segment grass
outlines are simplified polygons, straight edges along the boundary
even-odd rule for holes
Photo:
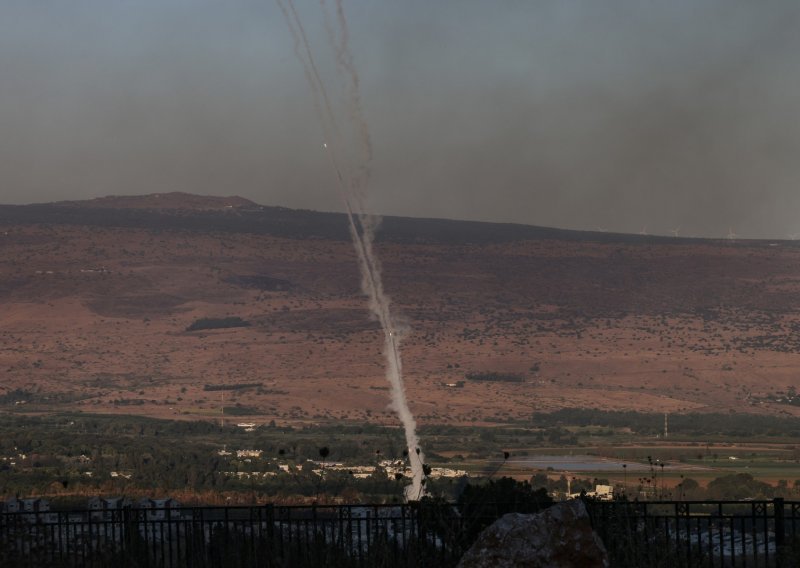
[[[264,449],[264,460],[302,462],[307,458],[318,459],[317,450],[325,445],[331,449],[331,460],[352,465],[375,465],[379,460],[401,458],[404,445],[401,430],[360,422],[326,421],[295,428],[284,425],[264,426],[265,420],[244,419],[252,408],[227,406],[223,417],[219,406],[190,406],[175,409],[204,417],[202,422],[147,419],[123,415],[106,416],[75,413],[50,417],[25,418],[8,413],[0,425],[5,441],[0,447],[0,457],[17,456],[16,445],[37,458],[19,463],[0,477],[11,495],[26,483],[37,488],[48,488],[50,483],[64,479],[85,485],[99,483],[79,475],[85,469],[138,467],[134,484],[149,477],[159,478],[164,476],[159,460],[153,459],[144,465],[137,460],[143,454],[159,455],[165,443],[175,441],[179,450],[184,469],[201,472],[208,472],[208,461],[220,447]],[[783,445],[758,439],[745,443],[740,440],[710,444],[676,436],[669,440],[640,436],[617,430],[606,436],[585,435],[584,428],[569,429],[577,436],[577,444],[563,445],[550,444],[542,436],[544,430],[531,428],[425,426],[420,429],[420,437],[430,466],[465,470],[473,477],[484,476],[497,468],[497,475],[508,475],[520,480],[529,480],[540,471],[503,462],[503,451],[509,451],[513,457],[543,455],[591,455],[647,464],[647,456],[664,461],[669,465],[656,471],[659,488],[663,477],[665,489],[676,485],[684,478],[694,479],[704,486],[713,479],[734,473],[747,473],[774,486],[781,479],[787,480],[790,490],[800,475],[794,444]],[[545,471],[552,481],[562,476],[586,479],[609,479],[612,484],[622,484],[626,477],[622,467],[613,470]],[[103,459],[90,467],[74,463],[74,457],[101,446]],[[628,489],[637,487],[639,478],[649,476],[649,472],[627,471]],[[56,478],[41,479],[44,466],[60,466],[63,476]],[[233,426],[237,422],[255,422],[260,425],[251,433]],[[230,469],[222,459],[215,469],[224,472]],[[254,471],[266,466],[259,463],[252,465]],[[220,418],[225,418],[226,428],[220,428]],[[728,460],[729,455],[739,456],[738,460]],[[184,484],[182,477],[174,483]],[[239,491],[235,484],[230,490]]]

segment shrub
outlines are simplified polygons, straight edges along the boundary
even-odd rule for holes
[[[470,373],[466,374],[466,378],[470,380],[477,381],[508,382],[524,382],[524,376],[509,373],[487,372],[483,372],[481,373]]]
[[[209,329],[236,328],[239,327],[249,327],[251,324],[239,317],[233,316],[232,317],[218,318],[202,318],[197,320],[186,328],[187,332]]]

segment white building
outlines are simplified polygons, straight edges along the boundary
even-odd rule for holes
[[[177,509],[181,506],[178,502],[171,498],[156,499],[144,498],[138,502],[138,507],[144,511],[145,520],[163,520],[172,517],[178,517]]]
[[[97,497],[93,497],[89,499],[87,506],[90,512],[90,515],[93,520],[110,520],[114,519],[115,515],[114,511],[120,511],[125,507],[132,505],[131,499],[120,497],[111,497],[107,498]],[[116,518],[120,518],[117,513]]]
[[[4,503],[4,509],[6,513],[26,513],[23,518],[30,523],[53,523],[57,522],[57,514],[50,512],[50,504],[48,500],[40,498],[27,498],[25,499],[11,498]]]

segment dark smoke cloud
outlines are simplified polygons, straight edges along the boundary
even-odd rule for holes
[[[682,235],[725,235],[730,228],[741,236],[778,237],[800,232],[800,125],[800,35],[796,34],[800,6],[793,1],[677,0],[666,2],[567,0],[528,1],[346,1],[352,52],[362,81],[363,107],[375,145],[370,205],[381,213],[495,220],[578,228],[665,233],[680,225]],[[3,202],[24,202],[174,190],[246,196],[261,203],[330,210],[340,209],[303,76],[293,57],[292,41],[273,2],[177,0],[38,2],[11,0],[0,4],[0,164]],[[325,49],[327,38],[319,2],[297,3],[316,51]],[[335,70],[335,53],[319,62],[323,75]]]

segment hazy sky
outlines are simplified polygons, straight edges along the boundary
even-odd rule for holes
[[[659,233],[681,226],[681,235],[725,235],[730,228],[742,237],[783,237],[800,229],[800,1],[605,0],[344,0],[351,34],[351,47],[361,80],[364,113],[371,129],[375,155],[370,191],[372,208],[379,213],[504,221],[561,227]],[[309,89],[278,5],[268,0],[0,0],[0,202],[21,203],[168,191],[244,196],[263,204],[326,210],[341,210]],[[295,1],[332,93],[340,91],[318,1]]]

